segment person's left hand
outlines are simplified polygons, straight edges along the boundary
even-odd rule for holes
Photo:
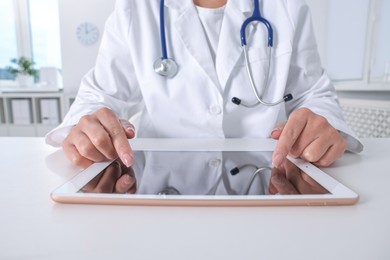
[[[310,110],[306,108],[302,108],[293,112],[285,123],[275,128],[270,136],[278,141],[272,157],[272,162],[275,167],[281,166],[288,154],[296,158],[301,158],[320,167],[327,167],[344,154],[347,146],[347,142],[337,130],[329,124],[325,118],[314,113]]]

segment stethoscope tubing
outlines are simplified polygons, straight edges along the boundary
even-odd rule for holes
[[[167,51],[166,42],[165,23],[165,19],[164,4],[165,1],[164,0],[160,0],[160,29],[161,47],[161,51],[162,55],[161,59],[163,60],[168,59],[168,55]]]
[[[256,98],[257,102],[252,104],[247,104],[237,97],[232,97],[232,102],[237,105],[241,105],[248,108],[252,108],[260,104],[267,106],[273,106],[292,100],[293,96],[290,94],[283,96],[283,98],[275,102],[268,102],[263,100],[263,94],[268,86],[271,68],[271,49],[273,46],[273,29],[268,20],[261,16],[259,0],[254,0],[254,10],[252,15],[243,22],[240,30],[241,44],[244,53],[246,68],[252,90]],[[267,29],[268,57],[268,68],[264,82],[264,87],[259,95],[254,82],[252,73],[249,62],[247,48],[246,29],[251,22],[261,22]],[[165,23],[164,0],[160,0],[160,31],[161,53],[161,58],[158,58],[153,64],[155,72],[162,76],[170,78],[174,77],[178,70],[177,64],[172,58],[168,58],[168,54],[166,40]]]
[[[244,189],[243,195],[248,195],[253,184],[257,176],[260,178],[263,192],[265,193],[267,185],[266,184],[266,179],[263,172],[266,170],[271,172],[272,168],[266,166],[264,167],[258,167],[255,165],[249,164],[236,167],[230,170],[230,175],[234,176],[240,173],[243,168],[250,167],[254,168],[254,170],[247,185]],[[221,180],[225,189],[229,195],[238,195],[238,192],[232,188],[228,177],[227,172],[223,171],[218,176],[215,183],[205,195],[216,195],[217,190],[221,182]],[[181,192],[176,188],[172,186],[168,186],[156,194],[161,195],[181,195]]]
[[[258,21],[265,25],[267,29],[268,33],[267,37],[268,41],[268,47],[273,47],[273,30],[271,25],[268,20],[261,16],[260,8],[259,4],[259,0],[254,0],[254,10],[251,17],[247,18],[243,23],[240,30],[241,42],[241,46],[245,46],[247,45],[246,36],[246,32],[247,26],[251,23],[255,21]]]

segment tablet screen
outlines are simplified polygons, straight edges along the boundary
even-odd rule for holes
[[[121,193],[147,195],[233,195],[260,195],[293,194],[328,194],[329,192],[289,160],[285,161],[283,165],[276,169],[271,167],[272,152],[234,152],[230,151],[208,152],[198,152],[188,151],[184,152],[134,151],[134,164],[129,169],[118,161],[112,163],[88,182],[79,192],[86,193]]]

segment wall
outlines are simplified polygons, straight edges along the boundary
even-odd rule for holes
[[[327,49],[327,40],[328,24],[327,15],[329,8],[329,2],[327,1],[310,0],[306,0],[311,12],[315,34],[322,63],[325,64],[327,63],[326,57]]]
[[[100,41],[91,46],[85,46],[79,43],[76,37],[76,29],[79,24],[85,22],[90,22],[94,24],[99,28],[100,34],[100,40],[104,29],[104,24],[107,18],[114,8],[115,0],[61,0],[59,3],[60,23],[61,37],[62,61],[62,72],[64,84],[64,91],[69,94],[73,94],[77,92],[82,76],[90,69],[94,66],[100,42]]]
[[[330,7],[330,1],[306,0],[311,12],[313,21],[313,25],[317,41],[319,51],[321,58],[322,64],[327,64],[328,62],[327,58],[328,40],[329,27],[328,22],[328,14]],[[372,100],[390,101],[390,91],[338,91],[339,98],[367,99]]]

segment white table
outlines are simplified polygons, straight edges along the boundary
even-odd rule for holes
[[[332,166],[325,171],[360,194],[360,201],[355,206],[313,207],[204,208],[176,207],[145,207],[55,204],[50,198],[50,192],[77,173],[79,169],[70,165],[61,151],[47,146],[42,138],[0,138],[0,259],[187,259],[366,259],[390,259],[390,139],[364,139],[365,150],[361,155],[347,154]]]

